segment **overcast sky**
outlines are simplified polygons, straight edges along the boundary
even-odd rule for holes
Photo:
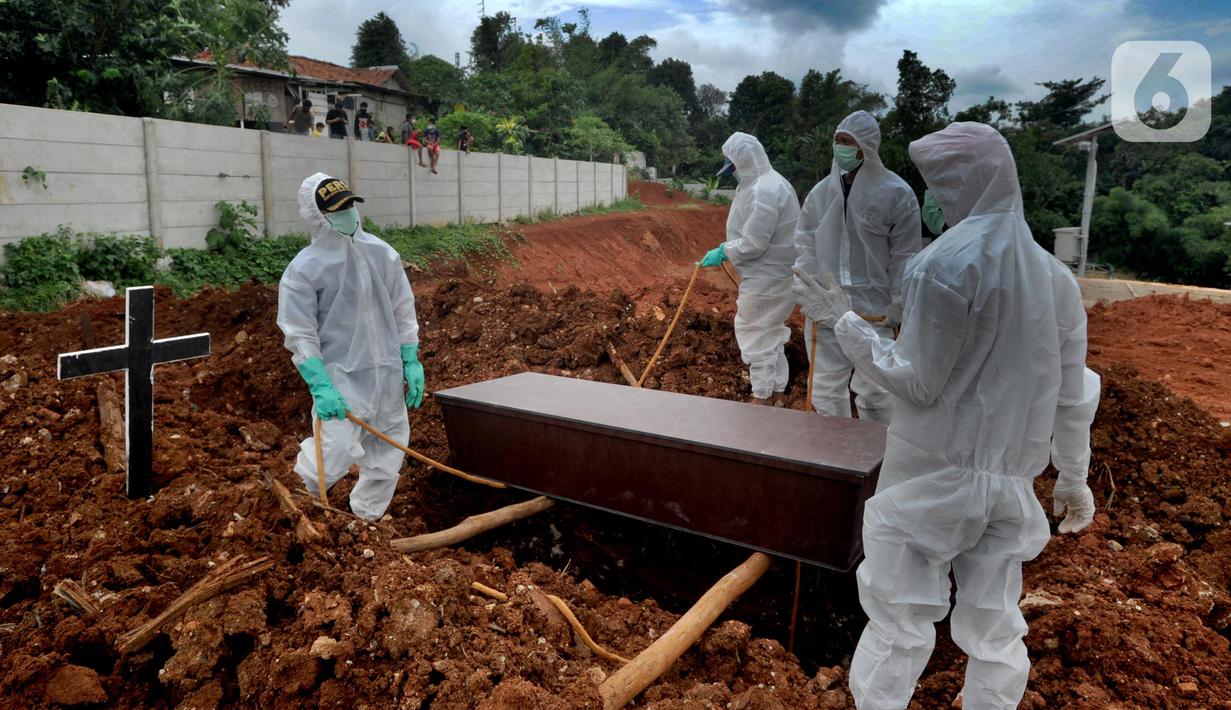
[[[591,33],[596,40],[615,30],[630,38],[645,33],[659,41],[653,58],[675,57],[691,63],[696,81],[731,91],[745,75],[773,70],[797,83],[808,68],[835,69],[891,97],[895,92],[898,60],[904,48],[916,51],[927,66],[944,69],[958,84],[950,109],[958,110],[993,95],[1011,100],[1039,98],[1044,92],[1035,82],[1090,76],[1109,77],[1111,55],[1119,43],[1129,40],[1194,40],[1206,46],[1212,56],[1215,91],[1231,82],[1231,14],[1227,0],[1197,2],[1140,0],[994,0],[990,2],[949,0],[597,0],[580,3],[532,0],[509,2],[490,0],[485,4],[488,15],[504,9],[518,19],[523,31],[532,31],[535,18],[554,15],[573,22],[580,7],[590,8]],[[480,16],[480,3],[403,0],[293,0],[282,15],[282,24],[289,35],[289,52],[347,65],[358,24],[383,10],[397,22],[405,39],[420,50],[453,61],[456,52],[464,66],[468,61],[469,37]]]

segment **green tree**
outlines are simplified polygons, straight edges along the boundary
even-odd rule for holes
[[[394,20],[382,11],[360,24],[356,32],[356,41],[352,48],[351,63],[353,67],[396,66],[406,70],[410,57],[407,46]]]
[[[163,3],[122,0],[6,0],[0,4],[0,102],[140,116],[159,116],[163,108],[161,87],[166,77],[172,73],[171,56],[194,54],[195,44],[191,38],[191,28],[181,13]]]
[[[1009,126],[1013,119],[1013,108],[1007,101],[990,96],[986,101],[958,112],[954,117],[954,121],[971,121],[984,123],[992,126],[1000,130]]]
[[[899,73],[897,94],[894,98],[894,108],[886,118],[886,122],[893,133],[909,142],[942,127],[948,123],[947,105],[956,87],[956,82],[941,69],[931,69],[922,63],[915,52],[906,49],[897,65]]]
[[[465,78],[461,70],[445,60],[430,54],[419,57],[409,62],[407,76],[413,92],[422,97],[428,108],[433,114],[439,114],[443,106],[451,105],[461,100],[465,92]]]
[[[513,111],[513,91],[514,77],[509,74],[489,71],[475,74],[470,77],[466,83],[466,101],[470,109],[500,115],[509,113]]]
[[[773,72],[764,72],[758,76],[748,75],[740,82],[731,96],[728,111],[729,122],[733,130],[741,131],[755,135],[772,155],[789,143],[794,99],[794,85],[787,79]]]
[[[1179,238],[1185,254],[1183,273],[1184,282],[1225,289],[1231,286],[1231,226],[1231,206],[1223,206],[1204,214],[1187,218],[1179,230]]]
[[[288,69],[285,47],[288,35],[277,25],[278,13],[267,0],[229,0],[221,11],[214,0],[180,0],[178,7],[194,48],[190,55],[209,57],[212,67],[206,71],[191,69],[179,72],[164,82],[164,94],[169,100],[164,112],[171,117],[219,125],[233,125],[236,119],[235,106],[242,106],[244,113],[237,117],[246,121],[268,124],[268,110],[261,107],[246,108],[239,91],[233,66],[247,63],[271,69]]]
[[[442,146],[452,147],[456,146],[461,127],[465,126],[474,139],[473,150],[484,151],[500,151],[501,143],[496,130],[498,121],[496,117],[485,113],[465,111],[458,111],[447,114],[437,122],[437,126],[441,133],[441,140]]]
[[[1184,249],[1178,237],[1170,228],[1165,212],[1157,206],[1121,187],[1115,187],[1108,195],[1095,197],[1091,228],[1090,250],[1098,255],[1099,259],[1132,270],[1145,277],[1173,280],[1179,275],[1175,266],[1183,261]]]
[[[1185,152],[1176,156],[1174,161],[1168,163],[1165,170],[1144,175],[1132,185],[1133,193],[1163,208],[1172,224],[1181,224],[1193,217],[1204,214],[1220,206],[1231,204],[1231,184],[1222,179],[1226,169],[1225,163],[1194,152]]]
[[[688,62],[672,58],[667,58],[651,69],[647,76],[649,83],[656,86],[662,86],[672,90],[683,99],[686,112],[691,120],[696,118],[699,108],[696,88],[691,66]]]
[[[516,20],[507,12],[501,11],[492,16],[483,16],[471,36],[471,65],[477,71],[500,71],[509,66],[519,53],[524,40]]]
[[[571,127],[567,131],[565,157],[582,160],[606,162],[617,154],[622,155],[632,149],[626,142],[621,135],[596,116],[582,116],[573,120]]]
[[[1070,129],[1081,125],[1083,117],[1108,98],[1108,94],[1096,96],[1106,81],[1096,76],[1087,81],[1081,78],[1038,83],[1048,89],[1048,94],[1038,102],[1024,101],[1017,103],[1020,122],[1025,126],[1044,122],[1061,128]]]

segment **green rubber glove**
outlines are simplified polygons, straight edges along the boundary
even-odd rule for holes
[[[722,245],[720,245],[706,253],[700,263],[701,267],[710,267],[717,266],[728,260]]]
[[[417,409],[421,406],[425,391],[425,380],[424,369],[417,356],[418,344],[402,344],[401,353],[404,374],[408,387],[405,399],[407,406]]]
[[[348,405],[342,396],[336,389],[327,373],[323,359],[319,358],[310,358],[301,364],[298,369],[302,377],[307,384],[316,406],[318,416],[323,420],[336,419],[343,419],[350,410]]]

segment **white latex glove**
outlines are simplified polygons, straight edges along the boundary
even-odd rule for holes
[[[1060,533],[1078,532],[1087,526],[1092,522],[1095,510],[1094,497],[1086,482],[1086,474],[1068,474],[1061,472],[1053,488],[1053,512],[1054,516],[1066,515],[1057,528]]]
[[[843,315],[851,310],[851,302],[849,297],[841,287],[836,283],[832,274],[826,276],[827,286],[823,286],[814,279],[800,270],[793,268],[795,278],[793,292],[805,316],[827,328],[832,328]]]

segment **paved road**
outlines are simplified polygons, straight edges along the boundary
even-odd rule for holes
[[[1126,300],[1152,294],[1163,294],[1182,295],[1186,293],[1193,299],[1208,299],[1218,302],[1231,304],[1231,291],[1225,290],[1160,283],[1114,279],[1087,278],[1079,279],[1084,305],[1088,307],[1101,300],[1114,301]]]

